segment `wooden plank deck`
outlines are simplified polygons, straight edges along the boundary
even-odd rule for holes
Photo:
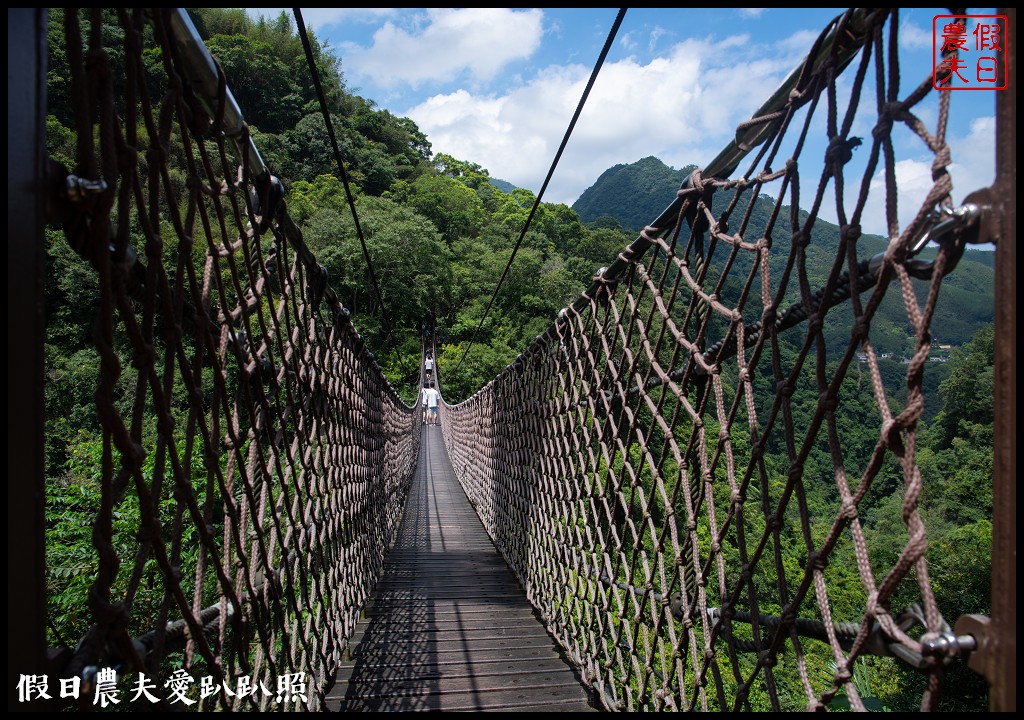
[[[352,640],[352,659],[341,668],[326,701],[329,710],[356,711],[594,711],[596,707],[574,669],[566,662],[525,598],[521,588],[488,537],[457,480],[443,442],[440,427],[424,426],[418,467],[395,545],[386,563],[384,575]]]

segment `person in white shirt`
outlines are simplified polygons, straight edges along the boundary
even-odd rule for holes
[[[433,367],[434,362],[431,354],[427,353],[424,363],[425,376],[427,380],[430,380],[431,378]]]
[[[425,410],[425,423],[431,425],[439,425],[438,412],[438,408],[440,396],[438,391],[433,387],[433,383],[429,383],[423,389],[421,395],[421,403]]]

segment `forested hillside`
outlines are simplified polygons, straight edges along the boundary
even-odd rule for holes
[[[572,205],[584,223],[617,224],[634,235],[660,215],[671,202],[680,186],[694,166],[674,170],[655,157],[647,157],[630,164],[617,165],[607,170]],[[993,321],[994,292],[993,253],[968,248],[956,269],[945,281],[934,324],[934,336],[937,343],[959,346],[969,341],[979,326]],[[906,338],[913,332],[907,323],[905,310],[896,298],[890,297],[883,306],[873,328],[873,338],[881,351],[901,355],[907,353]],[[807,249],[811,286],[820,287],[829,272],[839,241],[839,227],[818,218]],[[754,240],[763,235],[775,201],[767,196],[755,199],[755,205],[744,236]],[[885,249],[887,241],[878,235],[863,235],[858,242],[858,257],[865,259]],[[846,332],[850,318],[849,311],[838,307],[825,328],[834,338]],[[713,210],[717,216],[727,205],[732,195],[720,193],[714,197]],[[751,268],[742,254],[732,272],[737,277],[745,276]],[[780,252],[773,256],[777,261],[772,270],[778,273],[784,253]],[[926,248],[920,257],[933,257],[935,252]],[[784,235],[778,239],[784,249],[787,239]]]
[[[612,217],[624,228],[632,232],[637,232],[658,217],[673,199],[676,191],[695,166],[690,165],[678,170],[671,168],[654,156],[639,159],[636,163],[616,165],[602,173],[590,187],[584,191],[572,206],[583,222],[590,223],[604,216]]]
[[[206,8],[189,11],[210,50],[218,58],[266,163],[284,181],[288,209],[387,375],[409,402],[414,402],[424,319],[434,321],[442,342],[438,362],[447,401],[462,401],[493,378],[589,286],[597,269],[610,263],[671,201],[687,169],[673,171],[654,157],[607,170],[575,205],[542,203],[473,344],[469,346],[536,198],[532,192],[495,181],[472,159],[433,153],[430,141],[410,119],[398,117],[346,88],[343,61],[314,38],[314,49],[359,219],[380,285],[382,304],[376,300],[299,37],[288,14],[271,21],[249,19],[243,10]],[[924,385],[933,404],[925,408],[927,427],[918,450],[922,471],[938,482],[926,483],[925,512],[941,610],[951,623],[963,613],[987,613],[989,608],[993,333],[993,271],[990,257],[969,253],[944,285],[933,329],[937,362],[928,363]],[[100,361],[91,336],[98,295],[96,275],[74,252],[58,227],[48,229],[46,403],[48,501],[53,523],[48,534],[51,644],[73,643],[87,630],[86,597],[95,566],[87,525],[100,492],[93,482],[103,453],[94,399]],[[76,112],[68,83],[64,9],[50,10],[48,146],[50,157],[71,169],[75,168]],[[906,384],[909,327],[898,293],[890,293],[871,331],[877,352],[892,354],[881,363],[886,387],[898,407]],[[850,379],[842,421],[864,430],[861,446],[850,449],[851,464],[868,457],[878,434],[879,418],[870,393]],[[870,692],[891,710],[907,710],[919,676],[892,660],[879,665]],[[818,287],[829,273],[839,238],[837,227],[818,221],[808,248],[811,285]],[[945,709],[983,710],[986,687],[980,677],[957,665],[951,672],[959,693],[944,699]],[[900,525],[899,473],[894,469],[886,491],[871,499],[870,518],[877,528]],[[844,348],[850,337],[850,309],[838,308],[827,316],[826,342]],[[147,50],[153,98],[163,94],[160,52]],[[739,260],[723,297],[738,293],[750,267]],[[823,451],[808,458],[807,471],[829,474],[830,462]],[[885,247],[881,238],[864,237],[858,246],[867,257]],[[169,161],[171,183],[186,184],[181,157]],[[754,234],[763,223],[771,206],[765,201],[750,224]],[[897,556],[902,548],[895,532],[892,545],[872,550]],[[766,374],[755,379],[768,398],[775,388]],[[105,28],[115,49],[121,32],[113,22]],[[808,389],[804,405],[811,408],[818,397]],[[855,571],[836,568],[857,583]]]

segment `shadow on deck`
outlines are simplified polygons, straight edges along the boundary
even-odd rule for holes
[[[328,709],[347,711],[452,711],[456,710],[543,711],[593,711],[596,707],[575,671],[565,660],[527,601],[519,585],[492,544],[458,482],[442,440],[440,427],[424,427],[417,471],[395,545],[386,562],[384,574],[352,639],[352,659],[343,665],[327,698]]]

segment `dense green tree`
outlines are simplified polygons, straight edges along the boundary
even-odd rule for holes
[[[322,114],[318,112],[311,112],[282,134],[282,148],[284,165],[277,170],[286,181],[311,180],[320,175],[338,175],[338,166]],[[332,116],[336,135],[342,160],[350,170],[355,155],[352,139],[338,130],[344,125],[337,116]]]
[[[363,196],[356,205],[360,224],[378,282],[387,319],[393,330],[405,336],[415,337],[420,318],[435,313],[443,307],[445,287],[450,283],[449,253],[435,227],[423,217],[386,199]],[[350,214],[338,212],[336,199],[314,210],[306,223],[305,236],[308,243],[328,271],[331,283],[353,315],[360,332],[380,340],[385,321],[370,281],[370,273]]]
[[[201,38],[210,46],[211,40],[217,36],[243,38],[242,42],[260,50],[264,57],[254,57],[252,67],[225,61],[218,53],[213,52],[224,68],[228,82],[240,103],[246,117],[263,112],[259,106],[249,107],[237,94],[247,90],[240,83],[265,66],[279,65],[286,69],[288,80],[282,84],[279,67],[272,68],[276,83],[282,88],[298,94],[299,115],[321,109],[303,45],[296,31],[291,13],[283,11],[274,18],[259,17],[253,21],[243,9],[225,8],[197,8],[188,10]],[[328,109],[332,113],[343,112],[346,100],[340,59],[326,49],[326,45],[307,28],[312,53]],[[254,78],[258,86],[265,86],[269,80]],[[277,129],[262,128],[271,132],[279,132],[288,126]]]
[[[73,103],[71,95],[71,75],[67,57],[68,46],[65,36],[65,28],[64,9],[56,8],[49,8],[47,30],[47,102],[48,112],[62,126],[73,127],[75,122]]]
[[[939,387],[944,406],[935,421],[935,426],[939,436],[935,439],[938,446],[947,446],[963,427],[974,425],[991,425],[993,417],[994,365],[994,355],[995,337],[994,326],[989,325],[980,329],[970,343],[951,351],[949,376]]]
[[[317,211],[331,210],[338,214],[343,214],[348,211],[347,199],[342,181],[332,174],[318,175],[312,182],[304,180],[299,180],[292,185],[288,194],[287,202],[290,214],[297,223],[302,224]]]
[[[432,221],[450,246],[457,238],[477,236],[482,228],[486,217],[483,204],[478,195],[470,188],[461,182],[442,175],[423,175],[411,184],[411,191],[406,201],[415,210]]]
[[[489,172],[476,163],[460,160],[448,154],[440,153],[433,158],[433,165],[440,174],[450,177],[463,179],[469,187],[476,188],[479,184],[489,182]]]
[[[270,133],[280,133],[294,126],[302,116],[303,104],[299,86],[292,80],[290,68],[274,55],[272,45],[244,35],[218,35],[205,40],[207,47],[220,64],[229,80],[229,86],[249,125]]]
[[[518,233],[523,231],[530,216],[530,211],[535,201],[535,195],[531,191],[521,188],[516,188],[512,193],[504,195],[500,207],[492,214],[492,222],[502,226],[513,232]]]
[[[582,242],[585,235],[585,229],[576,212],[566,205],[558,204],[543,203],[539,209],[534,221],[534,227],[552,239],[555,250],[563,254],[578,254],[578,247]]]
[[[244,9],[240,8],[198,8],[189,10],[189,16],[201,38],[210,38],[216,35],[235,36],[242,36],[250,33],[253,27],[253,22]]]

